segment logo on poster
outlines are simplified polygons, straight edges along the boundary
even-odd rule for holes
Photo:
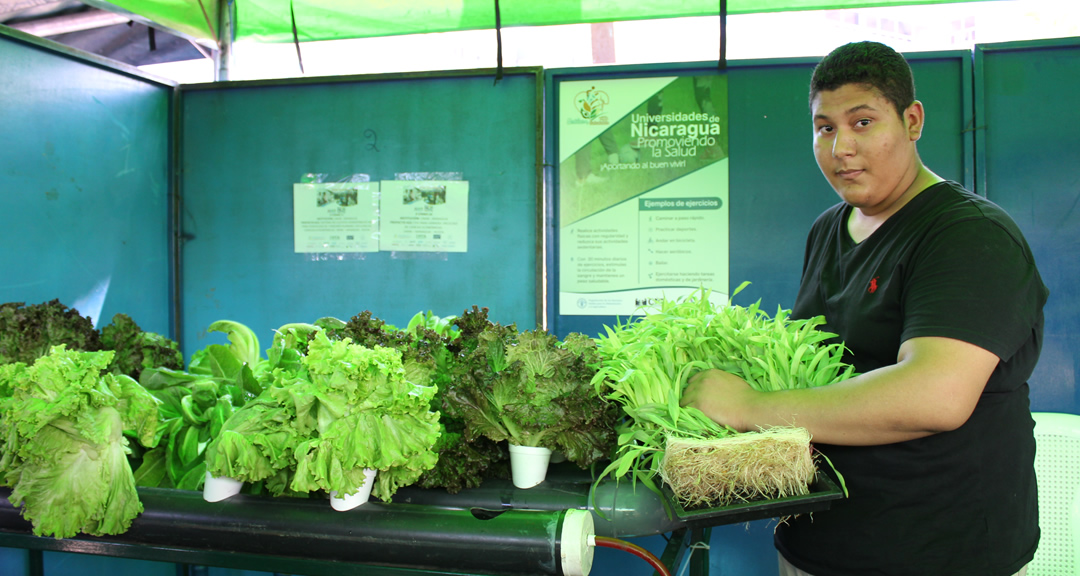
[[[604,112],[605,107],[610,103],[610,98],[607,93],[592,87],[587,90],[578,93],[574,98],[575,105],[581,117],[581,119],[593,124],[607,124],[608,120]]]

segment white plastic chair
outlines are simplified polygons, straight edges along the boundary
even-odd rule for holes
[[[1039,514],[1041,537],[1038,549],[1028,569],[1027,576],[1080,576],[1080,415],[1048,412],[1037,412],[1032,414],[1035,421],[1036,453],[1035,466],[1038,483]]]

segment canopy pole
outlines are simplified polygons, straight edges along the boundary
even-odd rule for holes
[[[501,81],[503,74],[503,60],[502,47],[501,24],[501,14],[499,0],[494,0],[494,6],[495,26],[497,50],[497,62],[496,73],[494,82],[496,85],[500,79]]]
[[[726,69],[727,35],[726,21],[727,17],[727,0],[719,0],[719,16],[720,34],[719,49],[718,68],[722,70]]]
[[[232,0],[218,0],[218,49],[215,60],[215,81],[228,81],[233,58],[232,47],[234,36],[234,30],[232,12]]]
[[[290,0],[289,5],[291,25],[293,42],[296,50],[299,68],[301,74],[304,74],[304,70],[300,45],[298,37],[298,32],[293,1]]]

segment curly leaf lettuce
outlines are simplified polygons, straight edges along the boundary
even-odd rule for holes
[[[3,439],[3,457],[0,461],[0,479],[12,489],[10,500],[32,524],[34,533],[40,536],[71,537],[81,532],[96,536],[123,533],[143,509],[135,489],[135,480],[127,459],[128,441],[123,432],[128,429],[145,446],[152,447],[157,438],[157,401],[127,375],[102,374],[112,360],[113,352],[78,352],[57,346],[30,366],[18,363],[6,367],[0,374],[12,389],[13,397],[3,405],[0,435]]]
[[[331,341],[323,329],[298,328],[308,335],[300,338],[297,325],[280,332],[281,348],[274,352],[268,387],[258,398],[239,409],[224,424],[221,435],[207,448],[206,467],[211,474],[247,481],[276,478],[266,486],[272,493],[293,492],[335,491],[341,494],[354,494],[365,480],[364,468],[375,468],[381,477],[372,493],[387,500],[399,486],[415,481],[423,471],[432,467],[437,456],[430,452],[439,434],[438,414],[428,409],[436,388],[417,385],[407,380],[399,351],[379,346],[371,348],[353,343],[349,338]]]
[[[80,418],[80,426],[76,428],[71,421],[57,420],[40,430],[26,451],[9,499],[13,506],[23,508],[22,515],[32,522],[34,533],[39,536],[72,537],[81,532],[92,535],[120,534],[128,530],[131,523],[143,510],[136,491],[134,478],[125,453],[119,413],[113,408],[107,407]],[[96,434],[104,437],[101,442],[84,437],[88,429],[95,429]]]
[[[380,346],[371,348],[352,343],[350,339],[332,341],[320,330],[311,340],[304,361],[309,379],[309,392],[303,391],[301,382],[292,382],[290,397],[314,398],[305,419],[297,418],[300,428],[317,428],[318,438],[297,449],[297,469],[291,487],[298,492],[319,489],[346,494],[354,494],[364,482],[363,468],[379,470],[372,494],[387,501],[399,487],[415,482],[424,471],[434,467],[437,456],[431,450],[439,436],[438,413],[429,410],[436,388],[429,386],[420,386],[407,380],[400,352]]]
[[[94,328],[92,319],[88,316],[82,316],[76,309],[68,307],[55,299],[44,303],[27,305],[23,302],[12,302],[0,304],[0,364],[19,362],[32,365],[36,359],[49,353],[53,346],[63,344],[69,349],[91,351],[101,350],[100,333]]]
[[[452,494],[464,488],[478,486],[486,476],[509,477],[506,449],[484,436],[464,437],[464,420],[452,412],[455,404],[444,401],[445,390],[452,388],[457,377],[455,357],[465,350],[475,348],[475,334],[463,334],[458,324],[487,326],[486,311],[474,306],[472,311],[466,310],[464,318],[434,316],[430,311],[417,313],[402,331],[372,316],[371,311],[365,311],[346,322],[333,319],[323,319],[315,323],[324,326],[330,339],[350,338],[354,342],[371,348],[378,347],[392,348],[400,352],[406,380],[414,384],[433,387],[437,390],[430,403],[430,410],[439,412],[439,438],[431,450],[437,457],[434,467],[423,472],[416,483],[425,488],[443,487]],[[393,475],[384,473],[375,480],[385,488],[376,487],[375,494],[390,492],[389,485],[398,482]]]
[[[294,466],[293,452],[302,439],[293,425],[295,412],[290,405],[279,402],[267,393],[241,407],[225,422],[219,435],[214,438],[205,452],[206,470],[216,477],[227,477],[246,482],[257,482],[272,477],[282,470]]]

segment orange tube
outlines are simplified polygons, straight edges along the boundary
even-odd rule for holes
[[[599,547],[607,547],[629,552],[643,559],[651,565],[660,576],[671,576],[670,570],[653,554],[641,547],[626,541],[609,537],[595,536],[595,545]]]

